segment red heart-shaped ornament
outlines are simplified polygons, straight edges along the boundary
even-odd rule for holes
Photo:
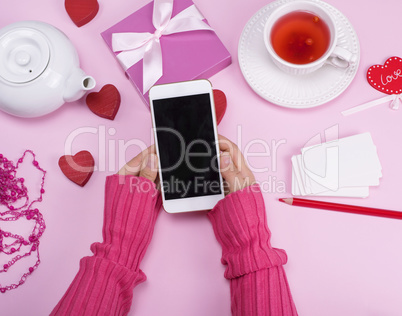
[[[226,96],[223,91],[215,89],[214,88],[213,93],[215,106],[216,118],[218,126],[224,116],[226,111],[227,105],[227,101]]]
[[[113,85],[107,84],[98,92],[93,92],[89,94],[86,99],[86,102],[90,110],[94,113],[99,116],[107,119],[114,120],[115,117],[119,109],[121,100],[120,94],[117,88]]]
[[[382,65],[374,65],[369,68],[367,72],[367,79],[370,85],[377,90],[387,94],[398,94],[402,93],[402,58],[394,56],[390,58]]]
[[[87,151],[81,151],[73,156],[69,155],[61,156],[58,163],[61,170],[66,177],[73,182],[83,187],[89,180],[94,170],[94,164],[95,164],[93,156]]]
[[[65,8],[72,21],[79,27],[83,26],[92,20],[97,14],[99,10],[99,5],[97,0],[65,0]]]

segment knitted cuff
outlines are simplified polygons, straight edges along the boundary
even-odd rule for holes
[[[228,265],[225,274],[226,279],[231,279],[266,268],[286,264],[287,258],[285,251],[280,249],[272,248],[270,244],[270,238],[271,234],[267,226],[266,213],[263,199],[260,188],[258,184],[254,184],[228,195],[222,200],[208,213],[208,217],[212,223],[216,238],[222,247],[222,263]]]
[[[145,280],[146,278],[142,271],[133,271],[103,258],[93,257],[83,257],[80,262],[80,269],[74,280],[60,301],[51,313],[50,316],[75,315],[86,315],[90,316],[94,315],[98,316],[103,315],[127,315],[131,307],[133,292],[134,287]]]
[[[155,224],[161,205],[161,201],[160,194],[156,187],[155,183],[145,178],[133,176],[112,175],[106,178],[105,195],[105,205],[103,231],[103,243],[95,243],[91,245],[91,249],[95,256],[113,261],[131,270],[138,271],[140,263],[151,240]]]

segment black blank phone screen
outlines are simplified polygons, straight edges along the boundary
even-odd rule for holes
[[[195,95],[154,100],[153,106],[160,162],[163,181],[162,186],[166,200],[221,194],[221,190],[211,108],[210,95],[207,93]]]

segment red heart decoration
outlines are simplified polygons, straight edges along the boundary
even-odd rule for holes
[[[60,168],[63,173],[68,179],[82,187],[88,182],[93,172],[94,168],[94,164],[95,164],[93,156],[87,151],[81,151],[73,156],[69,155],[61,156],[58,163]]]
[[[115,117],[119,109],[121,100],[120,94],[117,88],[113,85],[107,84],[98,92],[93,92],[89,94],[86,99],[86,102],[90,110],[94,113],[99,116],[107,119],[114,120]]]
[[[218,126],[224,116],[226,111],[227,105],[227,101],[226,96],[223,91],[215,89],[213,91],[215,107],[216,117],[216,118]]]
[[[367,79],[370,85],[377,90],[390,95],[394,94],[398,94],[402,93],[402,58],[394,56],[390,58],[382,65],[374,65],[369,68],[367,72]]]
[[[65,8],[72,21],[76,24],[77,27],[81,27],[91,21],[97,14],[99,9],[99,5],[97,0],[65,0]]]

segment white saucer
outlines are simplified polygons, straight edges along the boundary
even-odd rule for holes
[[[240,38],[238,51],[240,68],[246,80],[253,90],[263,98],[275,104],[286,107],[298,109],[315,107],[323,104],[339,96],[348,86],[352,81],[357,72],[360,59],[360,45],[355,31],[346,17],[334,7],[320,0],[308,0],[320,4],[333,14],[336,19],[336,26],[338,30],[338,45],[357,55],[357,62],[345,69],[336,68],[327,64],[318,70],[310,74],[297,76],[288,74],[279,69],[272,61],[264,44],[263,33],[265,23],[274,9],[283,4],[294,0],[277,0],[267,5],[257,12],[247,23]]]

